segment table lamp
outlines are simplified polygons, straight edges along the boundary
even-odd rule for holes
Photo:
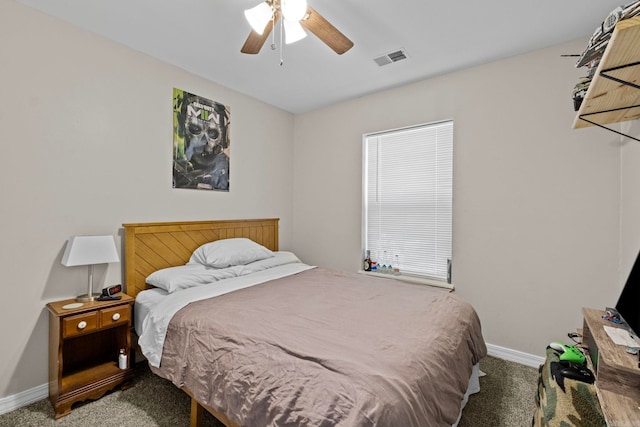
[[[61,262],[64,265],[68,267],[72,266],[89,265],[89,273],[87,294],[78,296],[76,301],[83,302],[94,301],[101,295],[98,293],[93,294],[93,265],[98,264],[116,262],[120,262],[113,236],[108,235],[106,236],[72,236],[68,241]]]

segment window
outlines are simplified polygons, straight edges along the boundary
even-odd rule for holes
[[[422,276],[443,281],[448,279],[448,263],[451,257],[452,227],[452,169],[453,121],[446,121],[385,132],[363,135],[363,150],[363,245],[365,250],[370,250],[376,262],[393,262],[396,254],[401,273]],[[388,260],[382,259],[385,253]]]

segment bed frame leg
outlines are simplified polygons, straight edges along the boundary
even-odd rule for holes
[[[191,401],[191,408],[190,423],[190,427],[202,427],[203,423],[204,409],[192,396]]]

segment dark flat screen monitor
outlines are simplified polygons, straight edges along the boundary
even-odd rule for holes
[[[640,332],[640,254],[639,254],[629,274],[628,278],[617,303],[615,307],[621,317],[622,322],[629,328],[633,335],[637,337]]]

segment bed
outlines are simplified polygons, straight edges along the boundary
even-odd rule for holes
[[[227,426],[455,426],[469,393],[478,390],[478,361],[487,354],[478,316],[470,305],[446,290],[365,275],[340,272],[306,265],[290,252],[278,250],[278,219],[209,221],[124,224],[126,293],[136,298],[134,322],[141,349],[154,373],[173,382],[192,398],[191,426],[201,425],[205,409]],[[247,240],[271,253],[260,259],[234,263],[219,253],[231,243]],[[203,285],[201,274],[217,276]],[[182,280],[184,271],[198,279]]]

